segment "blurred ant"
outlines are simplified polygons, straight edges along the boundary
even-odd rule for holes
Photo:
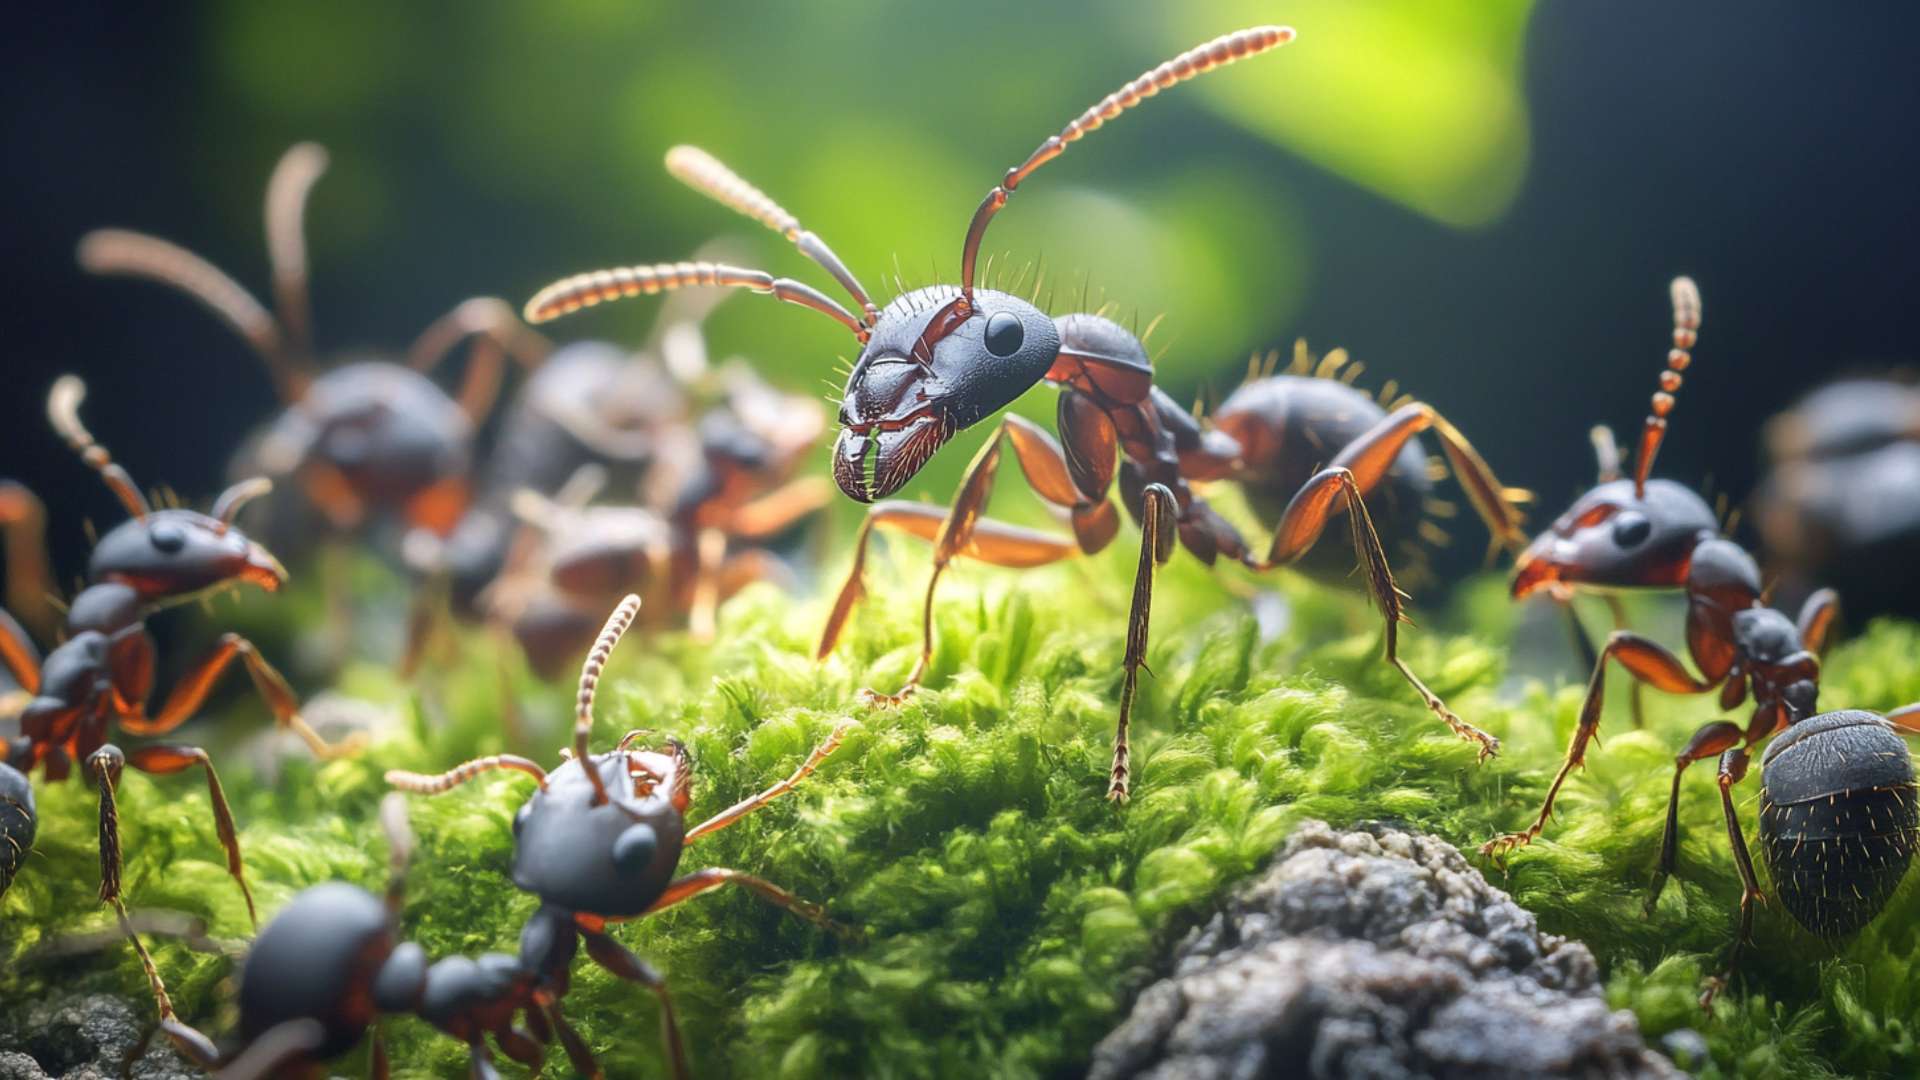
[[[989,223],[1025,179],[1072,144],[1134,105],[1178,83],[1293,40],[1291,28],[1268,26],[1223,35],[1141,75],[1082,114],[1007,173],[975,211],[963,244],[960,285],[932,285],[900,296],[882,311],[826,243],[770,198],[703,151],[682,145],[667,154],[667,169],[692,187],[781,233],[845,288],[860,311],[857,316],[810,286],[761,271],[705,262],[628,267],[573,276],[544,289],[527,304],[526,318],[535,324],[609,300],[700,285],[745,288],[825,314],[847,328],[862,345],[842,402],[833,466],[835,482],[849,498],[868,504],[899,491],[953,434],[992,415],[1042,381],[1058,386],[1058,440],[1019,416],[1007,415],[969,467],[952,506],[880,501],[869,512],[849,574],[822,636],[819,653],[829,653],[862,595],[866,543],[877,526],[934,542],[919,661],[897,693],[863,695],[884,705],[902,701],[923,680],[932,657],[934,588],[949,562],[960,556],[1020,569],[1103,550],[1120,526],[1110,495],[1117,468],[1122,499],[1144,532],[1128,627],[1108,798],[1125,802],[1130,786],[1128,731],[1139,671],[1145,662],[1153,570],[1171,557],[1176,538],[1209,565],[1223,556],[1256,571],[1293,563],[1312,547],[1329,520],[1344,508],[1373,599],[1385,617],[1385,657],[1453,731],[1491,755],[1498,741],[1457,717],[1396,655],[1402,598],[1364,502],[1420,431],[1435,432],[1476,508],[1500,541],[1516,545],[1524,539],[1508,493],[1460,433],[1428,405],[1406,404],[1347,443],[1324,468],[1286,490],[1279,470],[1250,461],[1244,440],[1273,432],[1274,416],[1251,404],[1230,416],[1242,437],[1201,425],[1153,382],[1152,365],[1139,338],[1097,313],[1050,317],[1022,298],[975,286],[977,256]],[[1003,437],[1011,443],[1031,487],[1073,524],[1071,539],[997,522],[982,514],[1000,458]],[[1194,483],[1228,479],[1290,500],[1267,552],[1259,554],[1191,488]]]
[[[1769,420],[1763,429],[1769,467],[1752,504],[1769,572],[1780,574],[1779,594],[1794,600],[1807,594],[1817,580],[1835,585],[1855,618],[1891,611],[1909,615],[1920,614],[1920,571],[1911,555],[1920,539],[1920,388],[1911,377],[1853,377],[1832,382],[1806,395],[1793,408]]]
[[[539,786],[515,815],[512,878],[517,888],[535,895],[541,904],[522,931],[515,975],[532,979],[533,999],[551,1008],[568,990],[572,961],[581,942],[593,961],[619,978],[646,986],[659,999],[664,1044],[675,1078],[691,1075],[668,989],[661,975],[605,932],[610,924],[642,917],[725,885],[738,885],[820,927],[841,934],[853,933],[830,919],[824,909],[758,877],[716,866],[675,877],[684,846],[731,824],[793,788],[813,772],[841,743],[848,725],[842,723],[788,778],[688,829],[683,818],[692,794],[693,762],[683,746],[673,740],[660,750],[630,750],[643,733],[631,732],[611,751],[595,755],[590,749],[594,696],[606,660],[641,608],[641,597],[629,594],[609,616],[581,671],[571,753],[551,772],[528,759],[509,754],[476,759],[435,777],[390,770],[386,780],[399,790],[428,795],[443,793],[490,770],[515,770],[532,776]],[[589,1050],[553,1010],[550,1015],[575,1069],[584,1076],[602,1075]],[[486,1053],[477,1027],[472,1034],[477,1076]]]
[[[1767,605],[1758,566],[1744,549],[1721,536],[1714,514],[1698,495],[1675,482],[1649,478],[1701,326],[1701,301],[1694,282],[1681,276],[1671,286],[1675,317],[1671,348],[1640,437],[1633,476],[1604,481],[1578,500],[1519,556],[1512,588],[1515,599],[1543,589],[1565,602],[1576,589],[1680,588],[1686,596],[1685,638],[1697,675],[1677,656],[1649,638],[1616,628],[1597,656],[1572,740],[1532,825],[1482,844],[1482,855],[1503,855],[1541,835],[1563,782],[1583,761],[1603,714],[1607,663],[1614,660],[1636,681],[1676,695],[1718,692],[1721,710],[1737,709],[1751,694],[1755,706],[1745,727],[1720,719],[1703,724],[1676,757],[1661,853],[1646,906],[1650,913],[1676,863],[1680,782],[1690,764],[1716,756],[1725,822],[1743,884],[1738,935],[1727,961],[1728,975],[1751,936],[1752,904],[1762,898],[1732,798],[1732,786],[1745,777],[1754,745],[1785,729],[1763,757],[1763,807],[1792,806],[1792,811],[1763,809],[1762,834],[1795,917],[1821,933],[1844,933],[1865,923],[1883,904],[1892,887],[1844,904],[1826,894],[1860,882],[1847,877],[1880,859],[1862,853],[1875,847],[1880,811],[1912,821],[1915,805],[1895,789],[1911,783],[1911,764],[1897,738],[1874,736],[1857,712],[1815,717],[1822,648],[1837,607],[1831,590],[1814,594],[1793,619]],[[1911,709],[1890,717],[1911,729],[1920,726]],[[1898,841],[1902,871],[1912,839]],[[1726,982],[1724,975],[1709,984],[1705,1002]],[[1878,759],[1890,742],[1899,761]],[[1801,902],[1816,887],[1825,900]],[[1781,835],[1801,842],[1782,848]]]
[[[210,757],[200,748],[168,744],[145,745],[126,753],[107,740],[111,726],[133,736],[162,736],[193,717],[226,667],[238,658],[281,727],[298,734],[318,757],[334,756],[352,747],[327,743],[301,719],[297,698],[281,676],[245,638],[230,632],[180,679],[155,714],[146,712],[154,689],[157,648],[146,621],[162,608],[244,584],[277,592],[287,578],[278,560],[233,524],[240,509],[272,486],[264,477],[243,481],[222,492],[208,515],[181,508],[153,508],[129,475],[89,433],[78,417],[86,386],[72,374],[54,382],[47,410],[53,428],[105,482],[132,517],[97,539],[89,563],[87,583],[66,608],[62,642],[41,661],[10,618],[0,628],[0,660],[28,698],[18,712],[19,737],[0,740],[0,755],[12,769],[0,781],[0,796],[25,823],[6,823],[8,880],[32,833],[32,797],[21,798],[25,776],[39,766],[50,781],[64,780],[78,760],[100,787],[101,901],[119,906],[121,857],[114,787],[124,766],[158,776],[197,767],[204,771],[219,837],[232,875],[253,914],[233,818]]]
[[[468,504],[475,432],[490,412],[502,382],[505,356],[535,368],[548,352],[547,342],[520,322],[506,304],[490,297],[468,300],[424,330],[401,363],[375,358],[355,359],[317,372],[309,322],[308,270],[303,220],[309,192],[328,166],[326,152],[314,143],[300,143],[283,155],[267,185],[265,221],[275,300],[273,313],[208,261],[166,240],[135,232],[109,228],[88,233],[78,246],[79,263],[91,273],[129,275],[172,286],[197,300],[243,339],[264,362],[285,408],[242,453],[236,471],[290,480],[335,532],[357,532],[376,518],[394,515],[403,526],[445,534],[453,528]],[[474,341],[462,384],[453,398],[425,375],[470,336]]]

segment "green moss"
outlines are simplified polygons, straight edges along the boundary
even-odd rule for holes
[[[891,688],[913,664],[924,550],[904,546],[872,567],[874,594],[834,659],[810,659],[823,607],[753,590],[726,608],[721,639],[708,648],[672,635],[623,644],[603,690],[596,746],[635,726],[689,741],[698,766],[694,820],[785,774],[844,716],[859,721],[843,747],[799,793],[692,848],[683,866],[730,865],[773,879],[866,929],[865,942],[846,945],[744,895],[721,891],[615,932],[667,974],[702,1073],[802,1076],[1046,1075],[1074,1071],[1180,928],[1264,860],[1299,819],[1393,820],[1470,846],[1530,815],[1573,726],[1578,687],[1501,686],[1513,614],[1491,583],[1467,591],[1454,612],[1487,638],[1414,630],[1402,637],[1408,658],[1462,715],[1503,737],[1504,755],[1482,766],[1378,660],[1378,628],[1358,597],[1280,577],[1293,626],[1269,644],[1220,580],[1183,557],[1163,573],[1135,743],[1136,799],[1122,811],[1103,801],[1132,551],[1018,576],[966,568],[944,586],[931,688],[894,712],[848,706],[862,684]],[[1771,909],[1761,912],[1748,980],[1706,1019],[1694,1004],[1699,978],[1728,940],[1738,888],[1707,769],[1686,785],[1680,870],[1651,918],[1640,910],[1657,846],[1673,751],[1713,706],[1649,695],[1649,730],[1635,733],[1616,699],[1587,769],[1568,784],[1549,835],[1491,874],[1554,931],[1587,940],[1608,970],[1613,1003],[1634,1010],[1651,1036],[1696,1027],[1713,1051],[1706,1075],[1826,1075],[1916,1070],[1920,896],[1910,884],[1875,925],[1836,954]],[[547,762],[561,743],[571,687],[534,685],[478,634],[416,693],[372,665],[349,668],[340,686],[399,710],[402,719],[362,758],[320,765],[294,755],[271,787],[222,756],[257,897],[269,914],[301,888],[336,877],[377,887],[386,870],[375,814],[386,767],[432,770],[511,746],[503,717],[512,698],[526,746]],[[406,932],[434,954],[512,949],[532,902],[509,885],[510,819],[529,782],[507,775],[410,803],[420,844],[404,919]],[[94,903],[94,802],[84,786],[43,784],[39,851],[0,909],[0,1002],[71,985],[144,992],[131,952],[117,947],[56,966],[36,958],[41,939],[107,925]],[[216,937],[245,939],[246,914],[221,865],[203,793],[192,777],[124,780],[128,894],[136,908],[173,908],[207,916]],[[659,1072],[653,1001],[582,960],[565,1009],[616,1076]],[[1920,698],[1920,628],[1883,622],[1830,657],[1823,700],[1878,709]],[[216,1034],[230,1030],[231,960],[161,940],[155,953],[185,1015]],[[401,1076],[462,1075],[463,1048],[414,1020],[386,1024]],[[1747,783],[1740,804],[1750,821],[1758,785]],[[256,727],[261,709],[235,698]]]

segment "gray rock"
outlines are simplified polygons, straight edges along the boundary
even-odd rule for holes
[[[1267,1077],[1674,1077],[1682,1075],[1665,1057],[1646,1049],[1632,1014],[1607,1008],[1594,958],[1582,944],[1539,933],[1534,917],[1492,886],[1451,846],[1436,838],[1397,831],[1339,832],[1318,821],[1302,824],[1268,872],[1239,890],[1220,911],[1176,946],[1172,974],[1143,991],[1129,1016],[1095,1048],[1091,1080],[1131,1077],[1204,1080]]]
[[[38,1002],[26,1007],[20,1016],[9,1016],[0,1032],[0,1080],[114,1080],[129,1076],[135,1080],[203,1080],[204,1074],[179,1058],[164,1038],[156,1036],[137,1058],[132,1056],[155,1027],[150,1017],[123,999],[102,993]]]

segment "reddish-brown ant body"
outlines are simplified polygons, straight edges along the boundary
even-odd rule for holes
[[[1682,659],[1649,638],[1616,628],[1595,660],[1575,732],[1532,825],[1484,843],[1481,854],[1501,855],[1540,836],[1566,777],[1583,762],[1603,715],[1607,664],[1616,661],[1634,680],[1671,694],[1703,694],[1718,690],[1721,710],[1733,710],[1752,696],[1753,711],[1745,727],[1720,719],[1702,725],[1676,757],[1660,857],[1646,906],[1651,911],[1675,866],[1678,844],[1678,801],[1682,777],[1691,764],[1716,756],[1725,823],[1743,885],[1737,935],[1726,964],[1729,975],[1751,934],[1752,907],[1762,897],[1733,802],[1732,787],[1745,777],[1754,746],[1783,730],[1764,755],[1762,834],[1779,889],[1794,891],[1788,908],[1810,928],[1829,935],[1858,929],[1883,905],[1892,885],[1879,879],[1890,869],[1896,883],[1912,851],[1915,802],[1898,788],[1912,786],[1911,761],[1884,719],[1857,712],[1816,715],[1821,649],[1836,608],[1831,591],[1816,593],[1793,619],[1767,605],[1759,568],[1745,549],[1721,536],[1714,515],[1698,495],[1677,483],[1649,478],[1700,326],[1701,303],[1692,280],[1682,277],[1672,284],[1675,318],[1672,349],[1640,438],[1632,477],[1602,480],[1529,545],[1518,560],[1511,593],[1518,599],[1544,589],[1564,600],[1576,589],[1680,588],[1686,597],[1685,639],[1697,676]],[[1888,717],[1909,730],[1920,729],[1914,708]],[[1843,904],[1827,899],[1841,889],[1852,889],[1859,901]],[[1726,982],[1724,974],[1709,984],[1706,1001]],[[1893,852],[1880,851],[1891,824]],[[1890,744],[1899,760],[1880,760]]]
[[[1385,654],[1438,717],[1488,755],[1498,741],[1457,717],[1396,655],[1402,599],[1364,503],[1419,431],[1434,431],[1480,514],[1503,543],[1523,540],[1508,493],[1457,430],[1426,404],[1408,404],[1376,423],[1293,490],[1271,492],[1288,503],[1269,548],[1259,553],[1192,488],[1198,482],[1234,479],[1256,488],[1277,485],[1279,475],[1249,467],[1241,439],[1199,423],[1153,382],[1153,369],[1140,339],[1108,318],[1085,312],[1053,318],[1022,298],[974,285],[976,262],[987,226],[1022,181],[1079,139],[1143,100],[1188,79],[1293,40],[1292,29],[1268,26],[1221,36],[1145,73],[1089,109],[1006,174],[975,212],[963,244],[960,284],[917,288],[880,309],[827,244],[778,204],[704,151],[682,146],[668,153],[667,168],[685,183],[782,234],[833,277],[856,302],[858,315],[802,282],[709,261],[629,267],[574,276],[545,289],[526,306],[527,319],[537,323],[608,300],[702,285],[746,288],[826,314],[849,329],[862,346],[842,400],[832,473],[843,494],[872,504],[850,574],[823,633],[820,653],[829,653],[862,594],[865,545],[874,527],[902,531],[934,542],[934,568],[927,592],[920,658],[903,689],[870,699],[897,703],[921,682],[932,656],[934,586],[951,560],[963,556],[1011,568],[1036,566],[1103,549],[1116,535],[1120,518],[1109,496],[1117,476],[1122,500],[1144,531],[1127,639],[1108,797],[1124,802],[1130,786],[1128,726],[1146,646],[1153,570],[1171,557],[1177,539],[1208,564],[1224,556],[1257,571],[1292,563],[1308,551],[1337,512],[1347,511],[1370,592],[1385,618]],[[970,465],[952,507],[889,501],[955,432],[988,418],[1042,381],[1058,387],[1058,440],[1024,418],[1009,415]],[[1009,440],[1033,490],[1072,522],[1074,536],[1065,539],[982,516],[1004,443]],[[1258,429],[1263,413],[1251,407],[1235,416]]]
[[[283,155],[268,184],[264,213],[276,304],[271,312],[234,280],[202,258],[163,239],[124,230],[103,228],[87,235],[78,247],[81,265],[92,273],[136,276],[172,286],[198,301],[241,337],[265,363],[285,408],[243,452],[235,471],[288,481],[336,532],[354,532],[383,518],[444,535],[453,528],[468,504],[475,430],[492,409],[508,355],[532,367],[544,357],[548,345],[496,298],[470,299],[434,323],[415,341],[404,363],[374,358],[354,359],[316,372],[309,320],[308,271],[303,223],[308,193],[326,169],[327,156],[320,146],[302,142]],[[461,388],[452,398],[425,375],[467,337],[476,339]]]
[[[725,885],[737,885],[823,928],[846,933],[820,908],[763,879],[727,868],[709,868],[674,877],[685,846],[736,821],[796,787],[840,745],[846,726],[839,727],[786,779],[690,828],[683,819],[692,794],[693,762],[683,747],[673,741],[661,750],[630,750],[642,733],[629,733],[612,752],[593,754],[590,748],[594,696],[606,660],[641,608],[641,597],[629,594],[610,615],[581,671],[571,756],[550,772],[528,759],[505,755],[476,759],[438,776],[389,771],[387,780],[401,790],[427,795],[442,793],[488,771],[505,769],[529,773],[540,785],[514,817],[513,883],[542,902],[522,932],[518,965],[535,979],[537,999],[552,1002],[566,992],[572,962],[582,942],[591,958],[615,976],[644,985],[659,998],[664,1045],[676,1078],[690,1075],[666,983],[659,974],[605,932],[610,924],[642,917]],[[582,1075],[600,1075],[591,1054],[577,1038],[565,1038],[570,1061]],[[562,1037],[571,1034],[554,1016]]]
[[[303,723],[293,691],[246,639],[231,633],[182,677],[156,713],[146,711],[154,689],[157,648],[146,622],[159,608],[244,584],[277,592],[286,574],[272,554],[233,525],[239,509],[271,486],[263,477],[240,482],[221,494],[209,515],[178,508],[153,508],[128,474],[88,432],[77,414],[86,390],[79,378],[67,375],[53,384],[47,410],[54,428],[111,489],[132,517],[99,537],[90,558],[87,585],[71,600],[63,623],[63,641],[40,661],[25,636],[0,627],[0,659],[27,697],[18,714],[19,738],[0,742],[0,753],[21,776],[39,767],[50,781],[64,779],[78,761],[100,786],[101,900],[119,904],[120,849],[114,787],[124,766],[155,774],[170,774],[197,767],[204,771],[217,827],[231,873],[252,908],[232,816],[209,756],[200,748],[167,744],[146,745],[125,753],[107,740],[113,726],[134,736],[162,736],[192,717],[229,663],[239,658],[279,725],[298,733],[318,756],[340,753]],[[1,794],[30,812],[32,804]]]

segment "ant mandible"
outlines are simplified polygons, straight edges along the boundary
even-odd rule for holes
[[[943,570],[958,556],[1019,569],[1100,551],[1114,538],[1120,522],[1109,495],[1118,472],[1122,498],[1144,533],[1129,618],[1108,798],[1124,803],[1130,791],[1129,725],[1139,671],[1145,663],[1153,571],[1171,557],[1176,539],[1209,565],[1222,556],[1258,571],[1293,563],[1311,548],[1332,516],[1346,509],[1369,590],[1385,621],[1385,654],[1433,712],[1488,756],[1498,740],[1458,718],[1396,655],[1403,600],[1364,502],[1417,432],[1434,430],[1480,514],[1500,540],[1516,547],[1524,539],[1507,492],[1461,434],[1430,407],[1414,402],[1396,410],[1351,443],[1294,491],[1265,555],[1259,554],[1190,485],[1231,478],[1250,485],[1273,484],[1273,476],[1247,467],[1239,440],[1198,423],[1154,383],[1151,363],[1138,337],[1096,313],[1051,317],[1023,299],[974,285],[976,263],[986,228],[1023,181],[1074,143],[1143,100],[1188,79],[1294,40],[1293,29],[1268,25],[1221,36],[1150,70],[1091,107],[1007,173],[974,212],[963,243],[960,283],[914,289],[880,310],[827,244],[774,201],[702,150],[682,146],[667,154],[667,168],[683,182],[784,235],[846,289],[862,312],[857,316],[809,286],[755,270],[703,262],[630,267],[573,276],[539,292],[525,310],[535,324],[605,301],[699,285],[742,287],[824,313],[847,327],[864,346],[847,382],[833,464],[834,479],[847,497],[871,504],[851,569],[822,634],[819,655],[830,652],[862,594],[866,544],[876,526],[932,540],[934,564],[924,603],[921,652],[905,685],[894,694],[863,693],[871,701],[897,704],[923,680],[933,655],[933,594]],[[1043,381],[1058,387],[1058,440],[1025,419],[1009,414],[969,466],[952,507],[882,500],[901,489],[953,434],[992,415]],[[999,522],[982,515],[1000,458],[1003,436],[1010,441],[1030,486],[1073,523],[1071,540]]]
[[[631,750],[643,733],[631,732],[610,752],[593,754],[590,745],[595,693],[607,658],[640,611],[641,597],[628,594],[609,616],[580,673],[571,755],[551,772],[525,757],[499,755],[475,759],[437,776],[390,770],[386,780],[399,790],[428,795],[443,793],[490,770],[515,770],[533,777],[539,785],[514,817],[513,884],[541,900],[522,932],[517,964],[534,979],[536,1000],[551,1004],[566,993],[575,952],[583,942],[590,958],[617,977],[646,986],[659,999],[664,1046],[676,1078],[690,1075],[667,984],[660,974],[607,933],[607,926],[654,913],[721,886],[738,885],[822,928],[845,935],[853,932],[830,919],[824,909],[756,876],[717,866],[675,877],[685,845],[728,826],[800,784],[840,745],[848,725],[842,724],[785,779],[689,828],[683,819],[692,794],[693,762],[683,746],[673,740],[660,750]],[[590,1051],[553,1013],[573,1067],[585,1076],[601,1075]],[[486,1053],[475,1033],[476,1061]]]
[[[128,474],[82,424],[78,413],[86,388],[77,376],[57,379],[48,397],[48,415],[54,429],[103,479],[132,517],[99,538],[90,557],[87,585],[73,598],[64,618],[64,641],[40,660],[9,618],[0,628],[0,660],[29,698],[19,712],[19,739],[0,741],[0,755],[22,779],[38,765],[49,780],[63,780],[78,760],[99,785],[101,900],[119,907],[121,859],[114,787],[124,767],[162,776],[197,767],[205,773],[218,835],[226,853],[228,870],[254,913],[231,812],[210,757],[200,748],[168,744],[146,745],[125,753],[107,740],[111,725],[133,736],[163,736],[193,716],[228,665],[238,657],[280,726],[298,734],[319,758],[346,752],[353,744],[328,744],[301,719],[297,698],[282,676],[239,634],[226,633],[215,648],[182,676],[156,713],[149,715],[157,648],[146,622],[160,608],[246,584],[271,592],[283,586],[287,573],[269,552],[234,526],[239,510],[272,486],[263,477],[242,481],[221,494],[208,515],[181,508],[153,508]],[[31,798],[7,789],[0,796],[27,812],[26,834],[31,837]],[[15,841],[22,827],[9,824],[8,838]],[[0,787],[23,787],[9,775]]]

